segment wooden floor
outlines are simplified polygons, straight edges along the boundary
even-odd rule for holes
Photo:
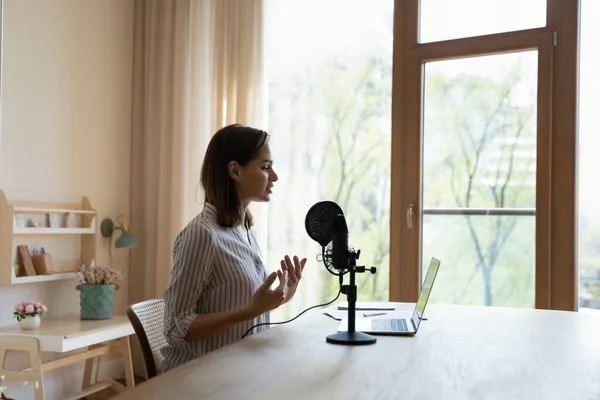
[[[86,397],[83,399],[90,400],[106,400],[111,398],[117,394],[114,390],[110,389],[106,389],[102,391],[95,394],[91,396]],[[135,384],[137,385],[141,383],[145,380],[144,378],[137,375],[135,375]],[[125,379],[116,379],[116,381],[124,385],[125,385]]]

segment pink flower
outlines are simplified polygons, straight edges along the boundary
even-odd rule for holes
[[[42,308],[41,307],[42,304],[40,302],[36,302],[34,305],[36,309],[38,308]]]
[[[43,308],[39,307],[35,309],[36,313],[38,313],[38,314],[42,313],[42,309]]]
[[[32,304],[28,304],[25,308],[25,312],[30,313],[32,313],[34,310],[34,306]]]
[[[15,311],[19,312],[23,312],[24,310],[24,306],[21,304],[19,304],[15,306]]]

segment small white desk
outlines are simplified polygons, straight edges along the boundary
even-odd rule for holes
[[[27,380],[39,383],[39,388],[35,388],[37,398],[43,399],[43,380],[42,373],[81,361],[86,361],[82,391],[67,398],[77,399],[110,387],[119,393],[134,386],[134,380],[129,336],[135,333],[126,315],[114,315],[111,319],[103,320],[81,320],[78,314],[53,318],[43,318],[40,327],[35,330],[21,330],[18,324],[0,328],[0,373],[8,379]],[[94,358],[110,353],[122,353],[125,371],[126,387],[115,381],[91,382]],[[23,371],[10,371],[3,368],[7,350],[24,350],[30,353],[31,368]],[[48,352],[63,353],[84,348],[85,351],[47,362],[42,362],[39,352],[43,351]],[[41,398],[37,392],[41,392]]]

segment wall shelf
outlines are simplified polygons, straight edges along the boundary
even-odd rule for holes
[[[17,277],[13,275],[11,279],[11,284],[27,284],[43,282],[56,281],[64,280],[77,279],[79,275],[75,272],[61,272],[48,275],[24,276]]]
[[[6,286],[18,284],[27,284],[75,279],[79,277],[77,272],[82,264],[89,265],[96,257],[96,247],[97,229],[96,218],[97,214],[86,197],[83,197],[81,203],[19,202],[9,202],[4,193],[0,189],[0,286]],[[34,237],[38,235],[55,235],[60,238],[64,235],[79,236],[81,241],[80,253],[77,259],[65,261],[54,259],[54,273],[43,275],[26,275],[16,255],[16,248],[19,243],[13,239],[18,238],[25,239],[30,236]],[[49,227],[44,223],[40,226],[36,226],[44,216],[49,220],[51,216],[59,223]],[[24,220],[32,220],[32,226],[23,227]],[[74,224],[67,224],[67,215],[76,220]],[[52,239],[53,241],[58,240],[61,244],[63,239]],[[17,215],[22,219],[17,223]],[[38,223],[33,223],[33,219],[37,219]],[[54,249],[47,249],[52,254]]]
[[[30,214],[44,214],[48,213],[57,214],[71,213],[78,214],[95,214],[95,210],[79,209],[75,208],[71,209],[56,209],[48,208],[30,207],[24,206],[22,207],[14,206],[13,211],[16,215],[17,213]]]
[[[19,235],[44,235],[48,234],[53,235],[62,235],[66,234],[71,235],[76,235],[80,234],[82,235],[89,234],[93,235],[96,234],[95,226],[87,228],[15,228],[12,234]]]

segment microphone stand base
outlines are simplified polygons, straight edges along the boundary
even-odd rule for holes
[[[346,345],[367,345],[376,343],[376,337],[362,332],[358,332],[340,332],[333,334],[327,335],[326,340],[328,343]]]

